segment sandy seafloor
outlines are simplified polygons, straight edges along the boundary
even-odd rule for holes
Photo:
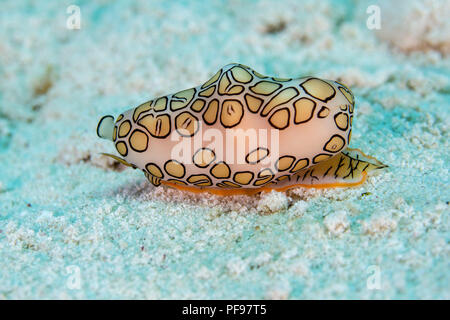
[[[81,9],[81,30],[66,29],[68,1],[8,1],[0,3],[0,299],[30,298],[237,299],[373,299],[450,299],[449,192],[450,48],[449,1],[406,1],[389,8],[388,1],[381,1],[381,29],[377,31],[366,28],[368,1],[162,1],[76,1]],[[220,67],[232,61],[245,64],[264,74],[286,77],[309,75],[339,80],[351,87],[356,97],[356,114],[351,144],[390,166],[357,188],[325,190],[301,189],[250,196],[221,197],[150,186],[140,170],[125,169],[99,153],[115,151],[112,142],[98,139],[94,130],[101,115],[118,113],[154,97],[198,85],[208,79]]]

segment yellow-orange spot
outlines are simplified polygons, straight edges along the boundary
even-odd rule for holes
[[[309,121],[313,116],[313,114],[316,104],[314,101],[307,98],[301,98],[294,103],[295,111],[294,123],[297,124],[303,123]]]
[[[154,111],[162,111],[166,109],[167,107],[167,101],[168,101],[167,97],[162,97],[157,100],[156,101],[154,105]]]
[[[195,100],[191,107],[192,110],[196,112],[200,112],[203,108],[205,104],[205,100],[200,99],[196,99],[198,100]]]
[[[221,118],[221,122],[224,127],[229,128],[233,127],[240,123],[241,120],[243,116],[244,111],[241,102],[237,100],[226,100],[222,102]]]
[[[226,94],[227,90],[226,92],[227,87],[231,84],[227,76],[227,74],[224,74],[221,79],[219,83],[219,85],[218,90],[219,94]]]
[[[254,174],[252,172],[248,171],[244,171],[242,172],[238,172],[234,174],[233,179],[236,182],[242,185],[246,185],[250,183],[250,182],[253,178]]]
[[[294,166],[290,171],[291,173],[295,173],[304,168],[308,166],[309,162],[310,161],[306,158],[305,158],[297,161]]]
[[[246,157],[246,162],[250,164],[255,164],[259,162],[269,155],[269,150],[266,148],[260,147],[250,152]]]
[[[335,117],[335,122],[338,128],[342,130],[347,130],[348,126],[348,115],[344,113],[338,113]]]
[[[162,138],[167,136],[170,132],[170,116],[166,114],[159,115],[155,117],[153,114],[150,114],[145,116],[139,120],[138,124],[144,127],[153,137]]]
[[[204,90],[199,93],[199,96],[205,97],[209,97],[213,94],[215,90],[215,86],[213,86],[209,87],[210,88]]]
[[[134,109],[133,115],[133,119],[135,123],[143,112],[146,112],[152,109],[151,105],[153,101],[149,101],[147,102],[142,104]],[[116,120],[119,121],[119,119]]]
[[[183,112],[176,117],[175,122],[176,129],[181,136],[189,137],[194,135],[198,130],[199,125],[198,123],[198,119],[194,116],[188,112]]]
[[[258,98],[249,94],[245,94],[245,99],[248,107],[251,112],[256,113],[257,113],[263,102],[263,99]]]
[[[116,148],[120,155],[121,154],[122,156],[126,156],[128,152],[128,150],[126,144],[122,141],[120,141],[116,143]]]
[[[290,115],[289,110],[288,108],[283,108],[279,110],[278,110],[272,114],[272,115],[269,119],[270,124],[276,128],[281,130],[286,128],[289,124]]]
[[[224,162],[220,162],[216,164],[215,164],[210,171],[211,174],[216,178],[220,179],[224,179],[229,178],[231,171],[228,165]]]
[[[215,154],[212,150],[205,148],[201,148],[194,154],[193,159],[194,164],[199,167],[202,168],[209,166],[209,164],[215,160]]]
[[[191,89],[184,90],[174,94],[171,100],[171,110],[174,111],[181,109],[187,106],[192,99],[195,93],[195,89],[191,87]]]
[[[318,163],[326,160],[330,158],[331,156],[332,155],[324,154],[320,154],[316,156],[315,156],[313,160],[313,163]]]
[[[210,125],[214,124],[217,119],[218,111],[219,107],[219,103],[217,99],[214,99],[209,103],[207,108],[203,115],[203,118],[206,123]]]
[[[142,131],[135,129],[132,133],[129,139],[129,141],[130,145],[133,150],[138,152],[142,152],[146,150],[148,145],[148,136]]]
[[[177,178],[182,178],[185,174],[185,169],[183,165],[179,162],[175,160],[170,160],[166,162],[164,166],[166,172],[170,175]]]
[[[273,108],[274,108],[289,101],[293,98],[298,95],[298,91],[294,88],[291,87],[284,89],[281,91],[271,99],[269,103],[264,107],[261,113],[262,116],[265,116],[271,112]]]
[[[251,87],[250,88],[251,91],[257,94],[268,95],[272,94],[275,91],[281,87],[282,86],[278,83],[266,81],[260,81],[255,85]]]
[[[338,135],[334,135],[326,144],[324,147],[325,152],[326,151],[335,153],[340,151],[341,150],[342,150],[345,145],[345,141],[344,138]]]
[[[346,98],[350,103],[351,104],[355,103],[354,102],[351,94],[346,90],[344,89],[346,88],[340,87],[339,88],[339,89]]]
[[[131,128],[131,124],[129,120],[126,120],[120,124],[119,129],[118,136],[121,137],[125,137],[130,132]]]
[[[320,79],[314,78],[312,78],[302,83],[301,85],[306,92],[307,93],[315,98],[325,102],[334,97],[335,93],[334,89],[331,85],[324,81]]]
[[[324,118],[328,116],[330,112],[330,109],[324,106],[323,105],[320,111],[319,110],[318,117],[320,118]]]
[[[113,130],[113,140],[114,142],[117,138],[117,126],[115,126]]]

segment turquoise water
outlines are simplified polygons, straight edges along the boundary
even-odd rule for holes
[[[63,298],[214,299],[375,299],[449,299],[449,153],[450,71],[448,25],[439,23],[444,19],[449,5],[438,1],[425,9],[420,1],[413,1],[396,10],[398,21],[410,22],[414,5],[434,19],[420,19],[408,31],[388,21],[393,9],[381,2],[381,30],[369,30],[366,25],[368,1],[331,1],[209,1],[116,1],[77,1],[80,12],[80,29],[67,29],[69,1],[3,1],[0,16],[0,164],[0,298],[59,299]],[[105,114],[117,114],[146,100],[203,83],[221,66],[237,61],[265,74],[287,77],[307,75],[339,80],[351,87],[356,99],[356,113],[351,144],[389,165],[388,169],[373,177],[360,187],[317,191],[298,188],[289,192],[223,198],[206,194],[194,194],[150,185],[140,172],[120,167],[99,153],[115,153],[113,145],[97,138],[95,131],[98,119]]]

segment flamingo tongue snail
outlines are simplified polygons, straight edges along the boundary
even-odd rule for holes
[[[124,164],[136,168],[140,168],[151,183],[156,186],[162,184],[195,192],[209,192],[221,195],[250,194],[273,189],[281,191],[298,186],[320,188],[356,186],[364,182],[368,173],[388,166],[356,149],[347,148],[351,135],[354,106],[354,96],[346,86],[338,82],[310,77],[287,79],[264,76],[242,64],[229,64],[217,71],[214,76],[202,85],[148,101],[119,115],[115,121],[113,116],[105,116],[98,122],[97,133],[99,137],[113,141],[120,156],[108,155]],[[187,157],[177,157],[181,144]],[[215,138],[215,143],[210,142],[212,134]],[[267,133],[263,138],[257,135],[261,133]]]

